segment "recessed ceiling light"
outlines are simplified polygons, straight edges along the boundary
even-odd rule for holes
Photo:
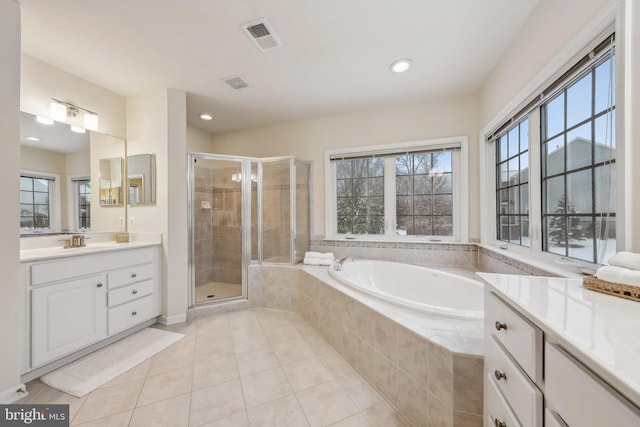
[[[85,133],[86,131],[86,129],[81,127],[72,125],[71,127],[70,125],[71,131],[72,131],[76,133]]]
[[[36,121],[39,123],[47,125],[51,125],[54,124],[54,120],[50,118],[41,116],[36,116]]]
[[[40,138],[35,137],[31,136],[26,137],[27,140],[32,141],[40,141]]]
[[[412,63],[411,59],[406,58],[404,59],[400,59],[396,61],[395,61],[391,64],[390,68],[393,72],[400,73],[401,73],[407,70],[411,67]]]
[[[203,120],[204,120],[208,121],[213,119],[213,116],[209,114],[205,113],[203,113],[198,116]]]

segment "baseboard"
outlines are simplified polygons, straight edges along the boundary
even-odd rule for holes
[[[182,313],[180,314],[168,316],[160,316],[158,319],[158,323],[165,325],[171,325],[186,322],[187,320],[187,313]]]
[[[0,403],[5,404],[11,404],[28,395],[25,384],[19,384],[15,386],[0,392]]]

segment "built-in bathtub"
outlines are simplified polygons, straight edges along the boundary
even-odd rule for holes
[[[343,283],[363,292],[394,304],[422,312],[442,316],[463,319],[483,319],[483,286],[481,282],[439,270],[421,267],[395,262],[372,260],[358,260],[342,263],[340,269],[330,268],[329,272],[331,276]]]

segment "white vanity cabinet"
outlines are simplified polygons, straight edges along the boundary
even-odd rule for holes
[[[45,286],[33,289],[31,303],[32,319],[32,365],[37,366],[106,338],[107,334],[106,303],[107,296],[106,275],[100,274],[80,279],[67,281],[51,286]]]
[[[640,349],[629,343],[634,333],[621,340],[616,340],[613,330],[640,324],[640,304],[596,293],[582,288],[580,279],[555,279],[478,273],[490,285],[485,287],[485,427],[640,427],[640,370],[635,368],[640,360]]]
[[[141,248],[110,251],[93,254],[76,254],[67,257],[24,263],[24,273],[27,307],[26,323],[30,325],[30,359],[27,370],[35,369],[125,331],[160,315],[160,297],[159,292],[160,276],[159,245]]]

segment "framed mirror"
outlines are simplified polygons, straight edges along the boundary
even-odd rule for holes
[[[127,156],[127,173],[128,203],[131,205],[152,205],[156,203],[156,169],[155,154],[140,154]]]
[[[70,125],[40,118],[22,111],[20,125],[21,160],[20,199],[20,231],[22,236],[63,233],[119,231],[123,229],[125,214],[124,204],[108,209],[101,209],[99,191],[100,159],[119,158],[122,171],[122,161],[126,152],[125,140],[95,132],[78,133],[71,131]]]

